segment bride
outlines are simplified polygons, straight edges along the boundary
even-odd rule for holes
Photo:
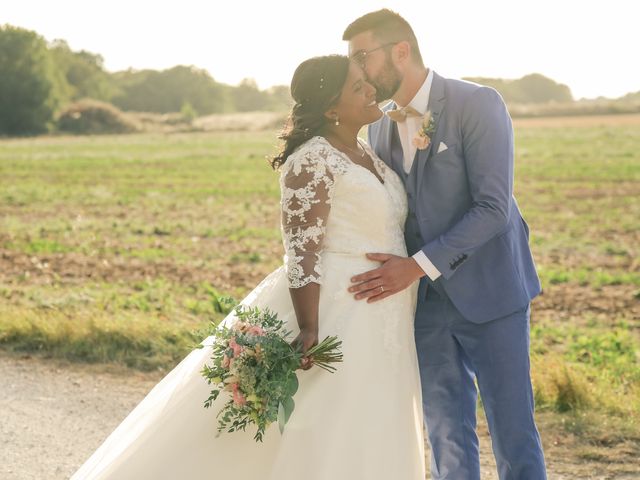
[[[379,251],[406,256],[403,229],[407,211],[406,196],[400,179],[356,136],[362,126],[378,120],[382,114],[375,101],[375,89],[367,82],[361,69],[346,57],[334,55],[308,59],[297,68],[290,86],[295,103],[284,135],[284,149],[270,162],[280,173],[283,240],[286,252],[283,266],[269,275],[241,303],[273,310],[297,336],[293,341],[305,351],[327,335],[337,335],[342,342],[343,361],[333,375],[317,367],[299,372],[300,387],[295,397],[296,407],[282,435],[274,424],[266,432],[263,443],[255,443],[252,431],[217,434],[217,414],[228,399],[221,395],[209,410],[204,407],[210,388],[200,373],[210,354],[211,336],[160,381],[74,475],[71,479],[186,479],[283,480],[304,478],[308,480],[367,480],[386,479],[421,480],[425,479],[420,386],[413,330],[416,289],[410,288],[376,303],[358,302],[348,290],[352,275],[378,266],[364,256],[366,252]],[[232,313],[223,322],[226,326],[236,321]]]

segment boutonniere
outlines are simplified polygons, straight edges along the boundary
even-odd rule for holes
[[[416,133],[412,140],[413,145],[418,149],[422,150],[426,149],[429,145],[431,141],[431,137],[435,131],[436,127],[435,119],[433,117],[430,111],[427,111],[423,117],[422,123],[420,128]]]

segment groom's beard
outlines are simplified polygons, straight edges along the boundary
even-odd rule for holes
[[[376,78],[370,79],[368,80],[376,89],[376,101],[379,103],[389,99],[398,91],[402,81],[402,77],[399,71],[393,65],[390,58],[387,57],[383,68]]]

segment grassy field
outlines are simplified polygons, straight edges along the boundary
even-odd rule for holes
[[[223,294],[240,298],[281,262],[282,249],[279,234],[277,175],[267,165],[266,156],[276,150],[275,132],[162,134],[92,137],[52,137],[0,140],[0,344],[5,350],[26,351],[92,362],[119,362],[138,369],[170,368],[198,341],[197,330],[224,316]],[[564,413],[559,418],[566,428],[577,435],[595,432],[591,438],[640,438],[640,143],[640,115],[516,120],[516,197],[532,229],[532,244],[545,292],[534,301],[532,319],[532,361],[538,409]]]

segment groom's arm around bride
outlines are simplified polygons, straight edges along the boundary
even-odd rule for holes
[[[441,103],[445,103],[431,143],[446,143],[447,149],[438,154],[431,145],[427,156],[418,151],[416,161],[425,163],[422,185],[417,188],[415,209],[409,213],[417,218],[419,233],[423,240],[420,252],[408,252],[416,257],[422,254],[431,262],[436,271],[426,283],[442,288],[460,311],[472,321],[481,322],[504,316],[524,306],[540,292],[540,286],[528,245],[528,227],[521,215],[513,195],[514,157],[513,131],[509,115],[502,99],[494,89],[444,79],[434,74],[432,95],[440,89],[445,95]],[[425,274],[413,257],[408,259],[372,252],[368,257],[384,263],[380,268],[355,277],[352,292],[357,292],[360,297],[376,301],[403,289]],[[380,133],[391,130],[381,125],[372,128],[371,144],[380,150]],[[461,96],[456,99],[447,98],[452,94]],[[375,288],[383,285],[384,294]],[[391,122],[387,117],[380,122]]]
[[[407,222],[407,246],[411,257],[407,259],[372,251],[368,258],[383,262],[380,268],[355,276],[350,290],[359,299],[378,301],[403,289],[424,276],[424,291],[428,285],[446,294],[465,317],[472,322],[481,323],[504,316],[524,307],[540,292],[540,285],[528,243],[529,232],[513,194],[514,172],[514,144],[512,123],[504,102],[496,90],[466,82],[446,79],[431,71],[432,78],[428,107],[435,120],[435,128],[428,147],[415,153],[416,166],[408,177],[409,215]],[[386,115],[369,129],[369,142],[383,160],[398,170],[391,153],[396,151],[398,126]],[[397,106],[392,102],[386,109],[392,109]],[[399,89],[408,82],[404,77]]]

